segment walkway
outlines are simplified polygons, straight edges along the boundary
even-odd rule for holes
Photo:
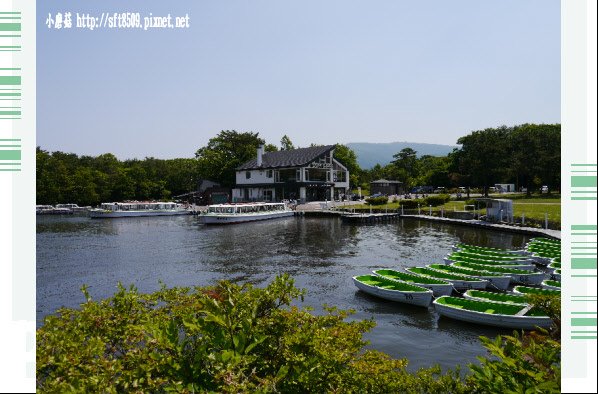
[[[561,231],[557,230],[543,229],[537,228],[516,226],[510,225],[493,223],[477,220],[467,220],[447,218],[424,215],[402,215],[401,218],[409,218],[447,223],[451,224],[464,225],[472,227],[477,227],[496,230],[499,231],[504,231],[527,234],[530,235],[543,236],[561,240]]]

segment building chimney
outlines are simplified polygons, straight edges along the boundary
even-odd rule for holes
[[[264,145],[260,145],[257,149],[257,166],[260,167],[262,166],[262,157],[264,149]]]

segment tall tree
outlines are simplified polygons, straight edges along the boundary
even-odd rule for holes
[[[218,182],[227,187],[232,187],[235,183],[235,169],[239,166],[247,161],[256,157],[256,148],[266,142],[259,137],[259,133],[246,132],[240,133],[234,130],[223,130],[215,137],[209,140],[207,146],[198,149],[195,155],[198,161],[200,174],[203,179],[207,179]]]
[[[285,134],[281,139],[280,143],[281,145],[281,150],[291,150],[295,149],[295,148],[290,138]]]
[[[472,183],[484,187],[484,195],[488,195],[489,186],[501,181],[508,172],[508,168],[511,154],[508,143],[510,130],[505,126],[493,129],[491,128],[479,131],[475,131],[469,135],[460,138],[457,142],[461,147],[459,154],[454,157],[459,160],[458,167],[461,173],[470,178]]]
[[[418,175],[418,167],[417,152],[411,148],[408,147],[403,149],[392,157],[395,159],[391,164],[392,178],[402,181],[407,189],[414,183],[414,182]]]
[[[351,187],[355,187],[359,185],[360,176],[362,171],[357,161],[357,156],[355,152],[351,149],[345,145],[337,144],[334,151],[334,158],[346,167],[349,172],[349,182]]]

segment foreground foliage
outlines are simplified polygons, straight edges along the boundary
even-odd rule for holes
[[[560,370],[561,356],[560,333],[560,297],[545,295],[529,295],[527,301],[544,311],[553,320],[553,326],[548,330],[540,329],[525,335],[514,332],[512,336],[499,336],[494,340],[485,337],[481,337],[482,342],[494,358],[479,357],[481,365],[469,365],[474,375],[470,378],[477,390],[495,393],[560,393]]]
[[[121,286],[113,297],[99,302],[93,301],[84,287],[85,301],[79,310],[61,309],[56,315],[48,317],[37,333],[37,387],[40,392],[282,392],[454,393],[485,392],[493,390],[522,392],[535,385],[544,393],[558,388],[558,371],[556,359],[561,354],[554,340],[521,339],[517,336],[484,341],[494,357],[492,361],[483,359],[480,367],[471,366],[474,374],[464,379],[458,369],[443,373],[438,366],[413,373],[406,371],[407,360],[393,359],[381,352],[363,349],[366,344],[361,335],[374,327],[374,321],[346,321],[351,312],[328,307],[322,316],[313,315],[308,309],[294,306],[293,302],[303,299],[304,292],[294,287],[294,281],[284,274],[262,289],[222,282],[215,287],[162,289],[152,294],[141,294],[133,287],[126,289]],[[520,377],[521,371],[534,375]]]
[[[364,344],[362,334],[375,326],[372,321],[345,322],[349,312],[328,308],[325,316],[314,316],[309,311],[291,305],[292,300],[302,298],[303,292],[295,288],[291,279],[283,275],[264,289],[221,282],[217,287],[189,289],[185,288],[164,289],[149,295],[141,295],[133,288],[127,290],[121,287],[114,297],[100,302],[89,299],[78,310],[62,309],[57,316],[48,317],[37,333],[37,384],[40,391],[58,392],[73,391],[81,392],[164,391],[189,392],[203,391],[236,392],[248,391],[319,392],[341,391],[386,392],[465,392],[466,388],[455,373],[441,374],[439,367],[410,374],[405,369],[407,361],[393,359],[377,351],[362,351]]]

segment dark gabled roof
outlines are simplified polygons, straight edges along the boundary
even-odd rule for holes
[[[262,167],[257,167],[257,159],[255,158],[237,167],[237,170],[246,170],[262,168],[272,168],[295,167],[305,166],[312,161],[334,149],[336,145],[325,145],[306,148],[302,148],[291,150],[264,153],[262,157]]]

